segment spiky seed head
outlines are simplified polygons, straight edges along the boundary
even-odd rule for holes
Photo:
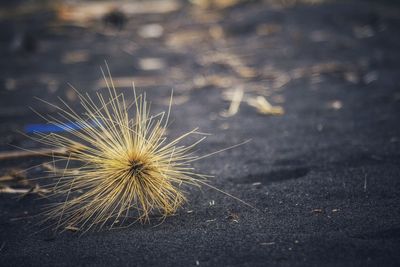
[[[106,94],[97,93],[96,99],[78,92],[80,103],[84,110],[83,114],[79,114],[61,99],[62,105],[58,106],[48,103],[59,110],[59,117],[46,116],[48,122],[63,128],[66,132],[46,134],[37,133],[35,140],[57,149],[64,146],[69,152],[65,155],[56,155],[54,160],[56,164],[64,163],[63,167],[54,172],[56,179],[53,188],[55,196],[61,196],[64,200],[51,206],[46,213],[51,218],[57,218],[57,229],[64,229],[71,226],[88,229],[95,227],[113,227],[124,221],[134,210],[140,222],[147,222],[151,214],[158,214],[164,217],[174,214],[186,200],[181,186],[185,184],[198,186],[207,176],[195,173],[190,163],[197,158],[190,152],[204,137],[189,146],[181,145],[181,141],[190,135],[197,133],[196,128],[169,142],[165,136],[168,123],[169,111],[157,114],[152,116],[145,95],[137,96],[134,89],[134,100],[129,105],[122,93],[117,93],[111,79],[107,80],[108,90]],[[71,124],[79,126],[71,128]]]

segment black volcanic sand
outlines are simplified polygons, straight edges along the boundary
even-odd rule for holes
[[[107,22],[96,20],[84,26],[58,23],[53,13],[45,10],[1,17],[0,104],[0,150],[13,150],[8,144],[31,148],[38,146],[16,132],[27,124],[42,122],[27,106],[33,107],[43,113],[55,113],[52,109],[33,98],[37,96],[53,102],[59,95],[76,106],[76,97],[68,87],[67,82],[84,91],[95,92],[101,77],[98,67],[107,59],[115,78],[125,77],[136,80],[137,87],[146,91],[155,112],[167,108],[166,103],[172,87],[180,102],[173,106],[170,135],[175,136],[199,126],[202,131],[214,134],[198,147],[201,155],[251,139],[250,143],[197,162],[195,166],[199,171],[215,175],[211,184],[255,206],[255,210],[211,189],[187,189],[189,203],[161,224],[155,219],[148,225],[135,224],[129,228],[80,234],[69,231],[56,234],[37,225],[42,217],[34,217],[49,200],[31,194],[19,200],[16,195],[0,194],[0,266],[194,266],[270,266],[398,266],[400,262],[400,129],[399,52],[400,7],[393,1],[343,1],[310,5],[301,3],[283,8],[253,1],[222,10],[205,12],[186,3],[180,10],[162,15],[127,15],[121,21],[108,17]],[[222,91],[241,84],[249,96],[266,95],[270,102],[284,106],[285,114],[278,116],[261,115],[244,102],[235,116],[225,118],[219,114],[230,106],[222,97]],[[256,75],[239,74],[228,64],[216,63],[204,64],[202,56],[224,53],[237,55]],[[139,26],[149,23],[160,23],[164,28],[164,35],[155,39],[143,39],[137,33]],[[2,173],[11,168],[25,168],[41,163],[43,159],[6,160],[0,163]],[[138,60],[146,57],[163,59],[165,66],[157,70],[142,70]],[[217,83],[199,84],[195,77],[225,76],[234,84],[225,86]],[[43,170],[38,168],[29,173],[29,178],[43,174]],[[213,29],[214,37],[209,34],[209,27],[221,26]],[[183,40],[170,40],[177,34]],[[75,51],[75,58],[67,54]]]

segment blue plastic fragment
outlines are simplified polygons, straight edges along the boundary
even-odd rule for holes
[[[76,130],[80,130],[85,128],[85,126],[78,123],[74,123],[70,122],[72,123],[58,124],[29,124],[24,127],[25,134],[26,133],[49,133],[62,132]],[[88,124],[92,127],[99,127],[98,122],[96,123],[95,121],[88,122]]]

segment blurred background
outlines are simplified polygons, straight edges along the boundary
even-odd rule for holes
[[[79,109],[79,98],[69,84],[83,92],[94,93],[106,87],[99,68],[108,62],[117,90],[131,96],[132,80],[138,89],[148,93],[155,111],[168,108],[170,92],[174,90],[171,136],[199,126],[201,131],[214,133],[200,149],[206,153],[251,139],[251,143],[196,165],[218,177],[213,184],[256,206],[267,214],[258,215],[215,193],[191,193],[191,209],[196,211],[172,218],[162,231],[193,231],[191,237],[202,236],[196,229],[210,229],[208,220],[253,225],[233,230],[223,224],[218,226],[229,234],[220,237],[213,226],[201,242],[218,250],[225,247],[219,255],[189,246],[182,250],[188,253],[195,251],[198,258],[187,259],[186,264],[197,264],[197,260],[214,264],[242,262],[240,256],[253,263],[307,262],[312,263],[327,260],[338,264],[336,256],[340,254],[343,264],[355,258],[358,262],[393,263],[399,260],[396,249],[400,235],[398,195],[399,153],[400,72],[400,6],[398,1],[345,0],[183,0],[113,1],[38,1],[1,1],[0,18],[0,151],[3,157],[0,163],[1,231],[6,256],[17,264],[35,261],[35,253],[42,253],[32,247],[25,259],[19,259],[18,248],[37,242],[57,255],[53,260],[59,260],[69,253],[79,256],[79,252],[57,252],[56,246],[47,247],[46,240],[25,240],[19,244],[13,231],[31,223],[30,219],[14,220],[31,214],[31,202],[17,202],[8,195],[45,194],[39,185],[16,172],[41,161],[31,159],[21,160],[11,152],[18,146],[28,149],[40,149],[38,145],[15,131],[27,132],[30,124],[45,123],[30,107],[43,114],[53,114],[57,111],[34,97],[54,103],[60,97]],[[160,254],[169,244],[161,242],[155,248],[148,244],[149,252],[138,250],[135,260],[144,263],[150,261],[144,255],[155,253],[150,262],[161,264]],[[307,245],[291,256],[287,253],[301,237]],[[149,229],[138,230],[136,238],[146,240]],[[236,236],[250,242],[230,246]],[[275,252],[266,252],[265,247],[276,244]],[[35,168],[36,176],[49,166]],[[388,241],[383,246],[376,238]],[[358,240],[367,240],[368,246]]]
[[[121,90],[131,88],[133,80],[137,88],[151,90],[164,97],[173,89],[175,93],[174,104],[181,105],[193,102],[202,103],[205,109],[210,102],[206,98],[211,98],[220,110],[209,114],[212,119],[220,120],[220,128],[228,128],[225,118],[235,116],[241,107],[251,107],[255,114],[280,116],[303,100],[288,102],[287,91],[298,87],[297,93],[324,90],[324,96],[318,96],[321,103],[334,110],[340,110],[343,106],[342,92],[328,92],[327,87],[346,86],[352,93],[357,89],[378,91],[397,102],[400,97],[398,93],[386,93],[391,88],[398,87],[397,70],[399,37],[397,31],[400,21],[399,8],[395,1],[269,0],[243,0],[77,1],[42,1],[3,1],[0,16],[1,37],[0,88],[1,148],[18,138],[10,130],[23,128],[26,123],[32,123],[41,118],[32,117],[31,106],[41,113],[51,112],[51,107],[33,99],[37,96],[53,103],[59,96],[74,106],[78,99],[76,94],[69,84],[84,92],[94,92],[105,87],[99,68],[107,61],[111,69],[116,87]],[[193,99],[193,93],[205,92],[200,99]],[[155,101],[167,103],[165,99],[160,98]],[[357,106],[362,99],[350,103]]]

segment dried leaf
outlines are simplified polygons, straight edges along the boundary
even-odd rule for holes
[[[282,115],[284,114],[284,110],[283,107],[279,106],[274,106],[269,103],[264,96],[258,96],[257,97],[249,98],[247,101],[247,103],[251,106],[255,107],[260,114],[269,115]]]

